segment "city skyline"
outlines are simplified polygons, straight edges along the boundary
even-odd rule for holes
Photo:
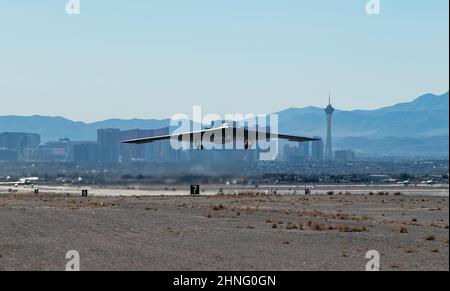
[[[448,156],[448,93],[440,96],[429,94],[421,96],[407,103],[396,104],[374,111],[336,111],[333,123],[333,142],[338,150],[356,149],[358,153],[364,152],[369,154],[380,155],[390,154],[415,156],[419,155]],[[50,147],[54,147],[54,142],[62,139],[64,145],[68,141],[93,141],[98,138],[98,130],[111,129],[113,133],[121,129],[131,134],[120,138],[125,140],[150,136],[161,136],[165,133],[146,133],[135,129],[166,129],[170,124],[169,120],[106,120],[101,122],[86,124],[65,119],[40,116],[27,117],[9,116],[0,116],[0,132],[18,133],[23,132],[40,134],[42,143],[50,143]],[[324,138],[321,143],[316,142],[317,147],[313,147],[312,154],[317,160],[324,156],[323,150],[327,131],[327,120],[323,108],[309,108],[300,109],[288,109],[279,113],[279,131],[295,135]],[[327,158],[331,156],[334,150],[328,150]],[[347,152],[342,154],[347,157]]]
[[[65,0],[34,3],[20,1],[0,4],[0,30],[6,42],[0,47],[0,95],[2,99],[1,115],[36,115],[61,116],[74,120],[90,122],[113,118],[166,118],[176,113],[189,112],[193,105],[202,105],[206,111],[220,114],[237,112],[270,113],[293,107],[324,106],[329,87],[338,98],[334,105],[342,110],[379,108],[390,104],[408,101],[413,97],[428,93],[441,94],[448,91],[448,1],[436,0],[432,4],[422,1],[382,1],[381,15],[367,15],[364,8],[367,1],[357,0],[339,2],[327,0],[317,1],[238,1],[216,2],[196,0],[187,2],[135,1],[132,5],[117,1],[82,1],[81,15],[68,17],[64,10]]]

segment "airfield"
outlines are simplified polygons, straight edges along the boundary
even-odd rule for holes
[[[288,195],[292,195],[305,194],[305,190],[309,189],[311,195],[329,194],[330,191],[337,195],[340,193],[355,194],[366,194],[372,192],[400,192],[405,195],[449,196],[449,186],[445,184],[429,185],[423,184],[411,185],[406,187],[402,184],[389,184],[383,185],[375,184],[364,185],[358,184],[334,185],[330,184],[322,185],[315,185],[311,184],[305,185],[239,185],[228,184],[224,185],[200,185],[200,194],[203,196],[212,196],[221,194],[258,193]],[[108,196],[112,197],[123,196],[127,197],[132,196],[181,196],[190,195],[190,185],[137,185],[128,186],[83,186],[61,185],[47,185],[25,186],[14,187],[14,186],[0,186],[0,195],[12,192],[19,194],[33,194],[35,189],[39,189],[41,193],[62,195],[61,194],[74,196],[81,195],[82,190],[88,190],[89,196]]]
[[[166,186],[80,187],[61,185],[39,185],[39,195],[34,195],[34,189],[23,187],[0,187],[0,270],[65,270],[67,250],[76,250],[80,253],[81,270],[176,270],[181,271],[200,270],[349,270],[364,271],[368,260],[365,256],[368,251],[375,250],[381,254],[380,270],[449,270],[449,185],[421,185],[406,187],[402,185],[307,185],[291,186],[269,185],[252,186],[232,185],[218,185],[202,186],[201,196],[189,196],[189,185]],[[81,197],[81,189],[88,189],[89,197]],[[310,194],[305,196],[305,189],[310,189]]]

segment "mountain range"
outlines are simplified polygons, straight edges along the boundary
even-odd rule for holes
[[[351,111],[337,110],[333,116],[333,132],[336,149],[352,149],[364,155],[419,155],[448,156],[449,148],[449,92],[442,95],[427,94],[419,97],[409,102],[397,104],[375,110],[355,110]],[[40,134],[43,142],[59,139],[65,137],[75,140],[96,140],[97,129],[106,128],[118,128],[122,130],[135,129],[152,129],[165,127],[169,125],[170,119],[157,120],[153,119],[135,119],[129,120],[113,119],[91,123],[77,122],[61,117],[37,116],[0,116],[0,132],[27,132]],[[326,127],[325,114],[322,108],[314,107],[292,108],[279,112],[279,131],[290,134],[325,137]]]
[[[435,156],[448,156],[449,150],[449,92],[441,95],[426,94],[409,102],[397,104],[375,110],[360,110],[348,111],[336,110],[333,116],[333,125],[334,145],[335,149],[351,149],[366,155],[379,155],[412,156],[416,155]],[[314,107],[300,109],[292,108],[279,113],[279,130],[289,133],[325,137],[326,129],[325,115],[323,109]]]

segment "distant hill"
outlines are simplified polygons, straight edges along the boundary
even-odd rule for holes
[[[420,137],[443,136],[449,134],[449,93],[442,95],[434,95],[430,94],[424,95],[408,103],[403,103],[375,110],[366,110],[344,111],[337,110],[334,114],[334,134],[335,138],[354,137],[379,138],[390,137]],[[302,134],[324,136],[326,130],[325,115],[322,108],[308,107],[296,109],[292,108],[279,113],[280,128],[289,133],[296,134]]]
[[[449,96],[448,92],[442,95],[426,94],[412,101],[374,110],[364,110],[344,111],[336,110],[333,123],[334,145],[335,149],[353,149],[362,154],[405,155],[431,155],[448,156],[449,148]],[[325,137],[326,129],[325,115],[323,109],[314,107],[306,108],[292,108],[279,113],[279,129],[292,134],[304,134],[304,135]]]
[[[397,104],[375,110],[336,111],[334,115],[334,132],[336,148],[351,148],[363,153],[395,154],[399,153],[412,154],[425,154],[432,153],[448,155],[449,117],[449,96],[448,92],[442,95],[426,94],[410,102]],[[143,120],[137,119],[129,120],[113,119],[92,123],[76,122],[60,117],[32,116],[28,117],[16,116],[0,116],[0,132],[24,132],[39,133],[44,142],[65,137],[75,140],[96,140],[96,130],[102,128],[118,128],[123,130],[140,128],[145,129],[161,128],[169,125],[170,120]],[[325,115],[322,108],[312,107],[292,108],[279,112],[279,130],[286,133],[303,135],[324,137],[326,130]]]

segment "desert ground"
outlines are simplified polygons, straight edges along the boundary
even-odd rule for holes
[[[305,195],[302,189],[280,189],[277,193],[269,187],[252,191],[234,188],[218,195],[214,189],[201,196],[171,195],[173,189],[151,190],[152,195],[142,195],[147,191],[126,192],[122,189],[107,195],[108,189],[97,189],[98,193],[83,197],[75,189],[69,190],[63,187],[42,187],[38,196],[26,189],[11,193],[4,188],[0,188],[0,270],[66,270],[66,253],[71,249],[80,253],[81,270],[170,270],[177,271],[268,270],[347,270],[364,271],[368,261],[365,257],[368,251],[375,250],[381,254],[380,270],[449,270],[449,199],[447,186],[406,189],[399,188],[327,187],[312,190],[311,195]]]

